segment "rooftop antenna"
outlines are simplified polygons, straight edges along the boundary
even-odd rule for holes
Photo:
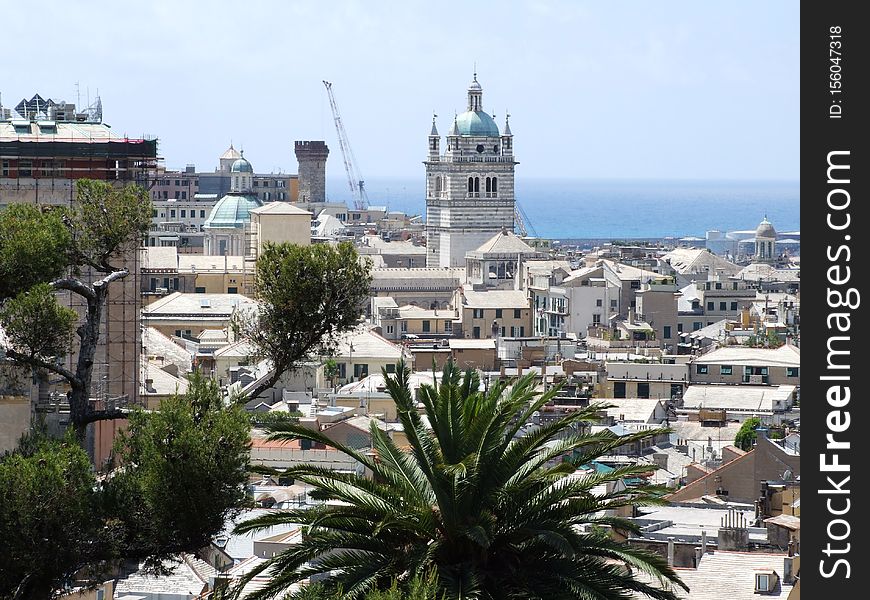
[[[80,85],[79,81],[75,81],[76,95],[76,105],[79,109],[79,111],[81,106],[80,93]]]

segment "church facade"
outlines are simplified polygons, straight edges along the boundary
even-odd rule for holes
[[[429,139],[428,156],[424,163],[426,171],[426,215],[427,267],[464,267],[466,253],[474,250],[503,230],[513,231],[515,208],[514,183],[515,158],[513,152],[513,138],[507,115],[504,129],[501,133],[493,118],[483,110],[482,88],[475,76],[467,92],[467,111],[455,116],[445,140],[446,144],[443,154],[434,116]]]

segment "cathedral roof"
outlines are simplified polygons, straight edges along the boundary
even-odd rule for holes
[[[243,227],[250,222],[250,210],[263,206],[262,201],[254,195],[230,192],[216,203],[204,224],[204,228],[238,228]]]
[[[457,135],[493,137],[499,137],[499,131],[498,127],[490,115],[483,111],[466,111],[456,117],[456,125]]]
[[[475,253],[486,254],[539,254],[539,252],[528,245],[514,233],[507,230],[503,230],[485,242],[485,243],[475,250]]]

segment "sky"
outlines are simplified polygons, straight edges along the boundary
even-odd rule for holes
[[[293,140],[323,139],[329,145],[328,177],[345,176],[342,158],[323,80],[330,80],[359,172],[365,177],[421,178],[433,112],[441,135],[446,134],[455,112],[463,112],[475,65],[483,91],[483,106],[502,128],[506,111],[511,115],[518,178],[554,178],[799,180],[799,4],[792,1],[584,1],[574,0],[391,2],[377,0],[289,1],[236,0],[115,2],[86,0],[73,3],[46,0],[36,13],[26,2],[3,2],[0,17],[6,24],[0,40],[0,99],[7,108],[34,94],[73,102],[102,97],[104,119],[118,135],[158,137],[160,154],[169,170],[195,164],[199,171],[212,171],[229,143],[244,149],[256,172],[297,172]]]

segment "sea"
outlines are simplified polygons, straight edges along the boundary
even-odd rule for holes
[[[765,215],[779,233],[800,231],[800,181],[776,181],[551,179],[517,178],[516,197],[528,235],[557,240],[635,240],[693,236],[703,238],[708,230],[754,230]],[[380,205],[412,215],[425,215],[425,179],[421,178],[369,178],[365,182],[370,205]],[[329,178],[327,186],[329,200],[351,202],[347,180]]]

